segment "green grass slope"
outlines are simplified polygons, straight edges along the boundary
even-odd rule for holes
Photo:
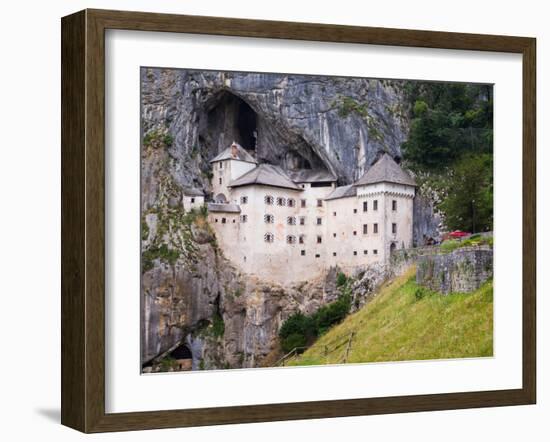
[[[415,283],[415,269],[413,268],[382,288],[377,296],[359,311],[349,316],[322,336],[303,354],[289,361],[284,365],[313,365],[391,361],[417,360],[493,356],[493,284],[490,280],[475,292],[470,294],[452,294],[445,296],[422,288]],[[350,344],[350,335],[354,333]]]

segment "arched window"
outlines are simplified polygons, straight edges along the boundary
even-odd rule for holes
[[[268,232],[269,233],[265,233],[264,237],[264,241],[267,243],[273,243],[274,239],[274,235],[273,234]]]
[[[290,217],[287,217],[287,224],[290,225],[296,225],[296,218],[292,216],[288,216]]]
[[[287,244],[295,244],[296,242],[296,237],[292,235],[288,235],[287,238]]]
[[[289,207],[295,207],[295,200],[293,198],[289,198],[287,201],[288,208]]]
[[[286,205],[286,201],[284,197],[277,197],[277,200],[276,201],[278,206],[284,206]]]
[[[274,200],[273,196],[269,195],[266,195],[264,198],[265,204],[269,205],[273,205]]]
[[[269,224],[274,223],[274,216],[271,214],[265,214],[264,217],[264,221]]]

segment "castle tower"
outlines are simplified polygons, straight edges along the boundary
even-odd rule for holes
[[[370,222],[365,228],[372,239],[381,262],[388,262],[392,250],[412,247],[413,239],[413,201],[415,194],[416,183],[413,178],[400,167],[389,154],[384,154],[354,185],[360,205],[361,210],[369,214]]]
[[[240,177],[252,169],[256,167],[257,163],[255,159],[241,146],[234,141],[231,146],[224,150],[209,162],[212,164],[213,174],[212,183],[214,199],[219,202],[231,202],[229,196],[228,186],[230,182]]]

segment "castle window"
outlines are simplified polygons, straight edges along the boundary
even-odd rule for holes
[[[287,238],[287,244],[295,244],[296,242],[296,237],[292,235],[288,235]]]
[[[357,209],[353,209],[353,213],[356,214],[357,213]]]
[[[357,256],[357,251],[353,251],[353,255],[356,256]]]
[[[321,217],[317,217],[316,222],[317,225],[322,225],[322,219]]]
[[[245,214],[241,215],[241,222],[243,223],[247,222],[248,218],[249,217]]]
[[[333,212],[333,216],[337,216],[337,213],[335,212]]]
[[[334,251],[332,255],[334,256],[332,257],[334,257],[338,256],[337,255],[336,251],[335,253]]]
[[[378,225],[379,224],[375,223],[373,225],[373,233],[376,233],[374,234],[378,233]]]
[[[248,197],[246,196],[241,196],[240,201],[241,204],[247,204],[248,202]]]
[[[320,254],[316,254],[315,257],[316,258],[320,258]]]
[[[271,233],[266,233],[264,236],[264,241],[268,243],[272,243],[274,240],[274,235]]]
[[[190,202],[191,200],[191,203],[195,203],[195,198],[191,198]]]
[[[306,207],[306,199],[301,199],[301,207],[304,208]]]
[[[378,210],[378,200],[374,200],[373,203],[373,210],[376,211]]]
[[[222,224],[225,224],[226,222],[226,218],[222,218],[221,221]]]
[[[286,201],[285,198],[281,197],[277,197],[276,201],[278,206],[284,206],[286,205]]]
[[[395,234],[397,233],[397,225],[396,223],[392,223],[392,233]]]
[[[397,210],[397,202],[396,200],[392,200],[392,210],[395,211]]]
[[[333,233],[333,237],[336,238],[337,234],[335,233]]]
[[[221,161],[219,164],[219,169],[222,169],[223,168],[223,164]]]
[[[322,207],[323,205],[323,200],[321,199],[317,199],[317,207]]]
[[[264,218],[265,223],[274,223],[274,216],[270,214],[266,214],[265,213]]]
[[[234,219],[233,218],[232,223],[235,223],[237,221]]]
[[[305,217],[300,217],[300,225],[305,225]]]
[[[357,235],[357,231],[353,231],[353,235],[356,236]]]
[[[296,225],[296,218],[291,216],[290,216],[288,217],[287,218],[287,224],[290,225]]]
[[[366,255],[368,254],[368,250],[363,250],[363,254]]]
[[[377,255],[378,253],[377,249],[373,249],[373,254]]]
[[[215,223],[218,223],[218,219],[216,217],[215,219]]]
[[[317,238],[317,243],[320,244],[322,243],[322,236],[318,235]]]
[[[368,203],[369,202],[365,201],[363,203],[363,212],[367,212],[368,210]]]
[[[267,195],[264,198],[264,200],[265,204],[269,205],[273,205],[274,200],[273,196]]]
[[[305,250],[301,250],[301,256],[305,256],[306,255],[306,251]]]
[[[222,179],[220,176],[219,181],[219,185],[222,185]]]
[[[305,235],[300,235],[299,238],[299,242],[300,244],[304,244],[305,240]]]
[[[363,224],[363,234],[368,234],[368,224]]]
[[[295,200],[291,198],[290,197],[287,201],[288,207],[295,207]]]

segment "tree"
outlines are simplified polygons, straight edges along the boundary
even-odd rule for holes
[[[456,163],[448,179],[446,196],[439,207],[445,214],[447,227],[452,230],[456,229],[474,232],[492,230],[493,226],[493,162],[492,155],[488,154],[475,155],[467,154]]]

